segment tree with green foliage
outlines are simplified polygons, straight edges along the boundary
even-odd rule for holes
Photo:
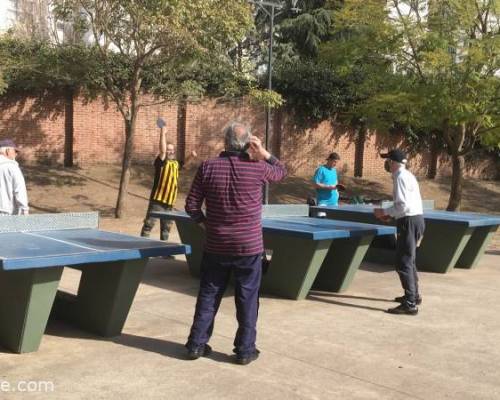
[[[318,93],[316,88],[309,94],[307,90],[307,84],[304,79],[315,87],[317,82],[313,82],[315,73],[319,72],[322,78],[330,78],[328,71],[320,66],[316,66],[314,60],[317,54],[318,46],[324,35],[328,35],[330,20],[330,11],[323,8],[327,0],[304,0],[297,3],[300,9],[294,9],[294,2],[288,0],[278,2],[282,7],[277,12],[274,19],[273,70],[273,85],[276,90],[265,94],[266,99],[262,98],[267,91],[255,92],[254,98],[259,99],[261,104],[269,104],[274,107],[279,106],[283,103],[282,95],[286,97],[286,107],[294,112],[297,117],[297,122],[314,121],[321,115],[325,115],[329,112],[323,108],[323,99],[313,99]],[[267,86],[267,75],[269,28],[269,15],[259,7],[255,7],[255,29],[238,45],[238,51],[233,54],[235,58],[235,64],[241,67],[245,66],[243,72],[255,77],[261,88]],[[305,96],[311,99],[311,109],[305,98],[299,98]],[[302,80],[303,84],[299,89],[300,84],[293,79]],[[293,87],[297,84],[297,90]],[[329,93],[323,96],[328,97]]]
[[[304,127],[328,119],[333,119],[340,109],[344,108],[349,95],[346,86],[329,64],[317,59],[321,43],[329,37],[332,22],[331,9],[327,8],[327,0],[298,1],[299,10],[292,10],[290,1],[277,18],[274,68],[275,72],[273,79],[275,90],[283,96],[286,103],[287,110],[291,112],[297,125]],[[258,28],[261,23],[257,17],[256,24]]]
[[[85,46],[80,42],[57,44],[42,38],[25,39],[14,32],[1,36],[0,41],[0,64],[4,74],[8,93],[23,93],[35,99],[31,111],[35,115],[43,109],[39,107],[43,102],[44,95],[54,95],[57,100],[50,111],[43,106],[44,112],[64,114],[65,123],[64,158],[64,166],[73,167],[73,106],[75,94],[85,89],[85,94],[88,99],[95,98],[100,90],[93,84],[95,75],[93,70],[96,58],[95,49]]]
[[[313,60],[299,59],[295,61],[282,61],[278,63],[275,72],[275,88],[286,101],[286,108],[293,115],[295,123],[300,127],[307,127],[326,120],[333,120],[341,112],[348,109],[351,102],[349,87],[343,79],[334,72],[331,65]]]
[[[366,98],[373,94],[379,82],[390,69],[390,63],[386,58],[368,50],[377,46],[390,46],[383,39],[375,42],[366,39],[369,35],[365,28],[337,26],[336,19],[336,11],[342,9],[344,1],[311,0],[299,2],[300,12],[296,14],[286,10],[277,27],[277,31],[275,88],[285,99],[287,109],[291,111],[295,121],[300,127],[318,123],[324,120],[332,120],[343,123],[351,128],[351,140],[356,144],[354,176],[362,176],[364,147],[368,131],[367,121],[361,106]],[[359,47],[363,45],[368,51],[356,51],[356,46],[350,46],[355,40]],[[362,34],[357,34],[357,29],[361,29]],[[379,15],[373,14],[374,19]]]
[[[88,60],[93,58],[92,50],[83,46],[56,45],[45,40],[28,40],[8,34],[2,36],[0,40],[0,51],[1,63],[6,83],[11,91],[23,91],[34,94],[40,94],[59,89],[85,87],[91,82]]]
[[[320,45],[319,52],[319,60],[328,64],[344,84],[349,95],[345,108],[339,111],[339,120],[351,128],[352,132],[352,138],[355,144],[355,155],[354,176],[363,177],[363,161],[365,144],[370,126],[365,107],[366,101],[376,94],[385,83],[392,70],[390,59],[385,55],[391,53],[395,44],[390,31],[384,22],[385,12],[383,7],[367,2],[365,6],[365,15],[355,24],[349,24],[344,17],[346,2],[335,1],[332,10],[332,23],[329,38]]]
[[[129,181],[134,139],[138,112],[144,107],[185,96],[201,94],[204,88],[198,81],[184,78],[194,72],[203,61],[210,59],[213,65],[228,63],[228,51],[242,38],[252,25],[250,6],[243,0],[145,0],[141,1],[125,0],[55,0],[55,13],[58,18],[68,22],[82,30],[91,32],[93,42],[89,45],[96,57],[91,61],[92,81],[88,87],[98,88],[114,102],[124,121],[125,129],[125,140],[120,185],[115,214],[118,219],[122,216]],[[151,101],[141,94],[146,92],[155,97]]]
[[[370,53],[378,59],[385,59],[391,64],[392,74],[383,74],[383,80],[377,79],[377,88],[360,106],[373,125],[387,128],[397,123],[414,127],[421,130],[439,132],[451,157],[453,171],[450,197],[447,210],[456,210],[460,206],[465,158],[479,141],[492,146],[498,145],[498,135],[500,128],[500,0],[413,0],[409,1],[395,0],[384,2],[377,0],[346,0],[343,7],[334,15],[338,29],[348,31],[354,29],[357,33],[352,40],[346,39],[345,46],[355,54]],[[360,46],[359,40],[364,40],[368,46]]]

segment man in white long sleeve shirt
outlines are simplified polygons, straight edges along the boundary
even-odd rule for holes
[[[0,140],[0,215],[7,215],[28,214],[29,210],[27,192],[24,178],[22,173],[16,160],[17,150],[15,143],[10,139]]]
[[[397,314],[417,315],[418,311],[417,305],[422,302],[418,286],[418,276],[416,266],[416,250],[423,236],[425,228],[421,195],[418,183],[414,175],[406,169],[407,158],[405,153],[398,149],[394,149],[380,156],[386,159],[386,170],[392,174],[393,180],[393,206],[385,209],[375,208],[374,213],[377,218],[385,221],[392,218],[396,219],[397,231],[397,244],[396,248],[397,258],[397,263],[396,267],[405,293],[404,296],[398,297],[394,300],[400,303],[399,307],[388,309],[388,313]]]

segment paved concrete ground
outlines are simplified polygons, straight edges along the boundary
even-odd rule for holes
[[[50,322],[39,351],[31,354],[17,355],[0,350],[0,382],[15,389],[20,381],[52,382],[55,390],[49,393],[0,392],[0,399],[238,399],[500,399],[500,319],[499,306],[500,257],[499,253],[486,255],[477,270],[455,270],[445,275],[421,273],[421,283],[424,302],[417,317],[388,315],[382,310],[395,305],[389,299],[402,293],[396,275],[390,268],[364,264],[348,292],[341,294],[312,292],[306,301],[294,301],[265,297],[261,300],[258,345],[262,352],[259,360],[247,366],[233,365],[231,356],[233,335],[236,329],[234,303],[229,292],[221,307],[211,343],[215,351],[210,358],[193,361],[184,360],[184,344],[192,318],[198,282],[189,276],[185,261],[151,260],[122,336],[112,340],[103,340],[59,322]],[[77,288],[78,272],[65,269],[62,287],[69,290]]]

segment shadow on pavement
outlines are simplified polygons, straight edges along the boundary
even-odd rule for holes
[[[392,272],[390,271],[395,272],[395,267],[391,265],[386,265],[373,263],[363,262],[359,267],[360,270],[379,273]]]
[[[123,334],[120,336],[112,339],[113,342],[121,345],[159,354],[168,357],[188,361],[193,361],[186,358],[187,351],[184,344],[158,338],[153,338],[128,334]],[[224,353],[212,350],[212,353],[207,358],[218,362],[229,363],[233,362],[233,357]]]
[[[58,320],[50,320],[45,333],[47,335],[69,338],[75,338],[111,342],[116,344],[159,354],[171,358],[188,361],[192,361],[186,358],[186,349],[183,343],[174,342],[164,339],[141,336],[123,333],[119,336],[111,338],[106,338],[81,330],[74,326]],[[233,362],[233,357],[227,354],[215,351],[213,351],[207,358],[218,362],[229,363]],[[0,352],[11,353],[7,350],[4,350],[0,347]]]
[[[326,299],[309,294],[307,297],[308,300],[325,303],[333,305],[336,305],[344,307],[356,308],[368,310],[372,311],[385,312],[386,312],[386,309],[377,307],[374,307],[343,302],[327,299]]]
[[[378,298],[366,297],[360,296],[346,295],[334,293],[315,290],[311,290],[309,295],[316,296],[335,297],[333,298],[346,299],[367,300],[372,301],[387,302],[391,302],[392,304],[393,300],[392,299]]]

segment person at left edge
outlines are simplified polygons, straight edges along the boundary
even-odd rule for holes
[[[24,178],[21,170],[16,160],[18,149],[13,140],[9,139],[4,139],[0,141],[0,215],[27,215],[29,212],[28,197]]]
[[[154,161],[155,175],[146,216],[144,220],[141,232],[141,237],[149,237],[157,219],[150,216],[151,212],[158,211],[171,211],[175,204],[178,192],[178,188],[179,170],[183,167],[183,162],[176,160],[176,150],[174,145],[166,140],[166,121],[161,117],[157,119],[157,125],[160,130],[159,153]],[[167,242],[173,223],[171,220],[160,219],[160,239]],[[192,155],[196,158],[196,154],[193,150]]]

